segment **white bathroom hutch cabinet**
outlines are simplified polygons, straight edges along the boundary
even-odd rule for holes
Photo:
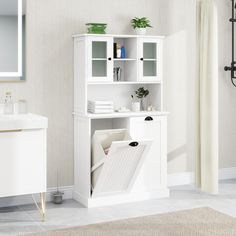
[[[162,60],[163,37],[157,36],[113,35],[102,35],[82,34],[84,35],[73,35],[74,43],[74,198],[87,207],[91,207],[138,201],[170,196],[167,186],[167,113],[163,111],[162,102]],[[151,141],[150,149],[134,171],[135,174],[121,184],[120,180],[124,174],[126,168],[125,161],[122,166],[118,166],[111,172],[107,171],[108,175],[106,178],[106,189],[100,194],[94,194],[91,182],[92,154],[91,150],[92,146],[92,140],[95,130],[111,130],[114,129],[127,129],[133,141],[136,141],[145,143],[145,139]],[[107,114],[93,114],[88,112],[88,100],[106,100],[113,101],[116,109],[123,107],[131,108],[131,95],[140,87],[144,87],[150,91],[148,98],[149,104],[155,107],[155,111],[128,112],[124,113],[118,112]],[[126,58],[114,58],[113,46],[114,42],[124,46],[126,50]],[[113,70],[116,66],[121,68],[121,80],[116,81],[113,75]]]

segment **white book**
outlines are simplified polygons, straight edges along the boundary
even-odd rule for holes
[[[102,105],[113,105],[113,101],[93,101],[89,100],[88,102],[89,104]]]
[[[110,109],[106,108],[107,109],[102,108],[98,109],[100,108],[96,109],[98,108],[88,108],[88,110],[97,111],[103,110],[108,111],[112,111],[115,109],[112,108],[108,108]]]
[[[113,109],[114,106],[112,105],[100,105],[88,104],[88,107],[94,109],[94,108],[97,109]]]

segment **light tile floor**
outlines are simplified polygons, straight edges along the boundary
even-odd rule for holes
[[[232,216],[236,217],[236,180],[228,180],[220,183],[220,191],[219,195],[210,195],[198,192],[191,186],[184,186],[171,188],[171,198],[127,204],[105,207],[89,209],[85,208],[78,203],[72,200],[67,200],[61,205],[55,205],[51,203],[47,203],[47,213],[46,222],[41,222],[39,214],[33,205],[29,205],[7,208],[0,208],[0,235],[20,235],[35,232],[57,229],[102,222],[122,219],[156,214],[199,207],[209,207]]]

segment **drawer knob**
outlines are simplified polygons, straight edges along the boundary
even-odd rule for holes
[[[137,142],[131,142],[129,145],[129,146],[134,147],[138,146],[140,144]]]
[[[145,118],[145,121],[153,121],[153,118],[149,116]]]

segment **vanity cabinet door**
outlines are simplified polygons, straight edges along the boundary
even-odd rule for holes
[[[139,67],[138,72],[139,70],[139,75],[138,80],[141,81],[147,81],[145,82],[152,81],[161,81],[162,79],[162,57],[162,39],[150,38],[139,38],[138,48],[138,52],[139,58],[138,57],[139,63]]]
[[[42,129],[36,130],[14,131],[0,132],[0,197],[4,197],[28,194],[38,193],[42,192],[46,192],[46,130]]]
[[[130,134],[133,139],[151,140],[153,141],[149,152],[146,159],[139,176],[136,182],[134,187],[134,191],[148,192],[153,191],[160,189],[166,188],[167,165],[166,148],[166,116],[160,117],[155,116],[151,117],[149,116],[145,117],[129,118],[129,124]]]
[[[89,37],[88,40],[88,58],[87,56],[88,62],[88,82],[92,83],[95,82],[111,82],[113,78],[113,39],[109,37]]]

